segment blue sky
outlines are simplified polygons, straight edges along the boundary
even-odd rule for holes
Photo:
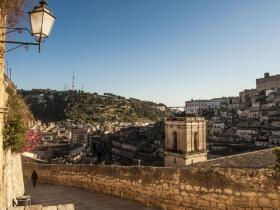
[[[170,105],[183,106],[185,100],[210,98],[226,96],[236,96],[242,89],[255,87],[255,79],[262,76],[265,71],[274,74],[280,73],[280,0],[80,0],[49,0],[49,6],[53,11],[57,18],[51,37],[42,45],[42,53],[38,54],[36,48],[31,48],[27,51],[19,49],[7,54],[9,65],[13,70],[13,79],[20,89],[40,88],[63,89],[65,83],[71,84],[72,71],[76,72],[76,87],[81,88],[83,84],[85,91],[102,93],[109,92],[124,96],[164,103]]]

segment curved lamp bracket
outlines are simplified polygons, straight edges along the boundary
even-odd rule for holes
[[[40,48],[41,42],[28,42],[16,41],[4,40],[0,40],[0,43],[3,43],[16,45],[18,46],[9,49],[4,52],[7,53],[12,51],[23,46],[27,49],[30,47],[28,46],[38,46],[39,54],[40,52]],[[4,29],[7,31],[4,33],[0,34],[0,36],[1,36],[9,34],[16,32],[20,33],[24,32],[28,32],[32,37],[32,34],[30,30],[26,28],[12,28],[0,27],[0,29]]]

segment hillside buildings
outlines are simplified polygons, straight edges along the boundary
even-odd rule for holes
[[[225,97],[208,100],[193,100],[185,102],[185,113],[188,118],[168,118],[164,124],[143,123],[107,122],[103,124],[97,123],[74,123],[70,121],[66,121],[55,123],[44,124],[40,123],[33,125],[33,128],[40,131],[41,135],[40,146],[46,149],[41,156],[47,156],[47,150],[49,145],[54,145],[52,154],[56,153],[58,149],[62,150],[62,154],[69,153],[70,155],[82,156],[90,156],[89,159],[79,159],[75,158],[75,163],[109,163],[124,165],[147,165],[162,166],[162,165],[179,167],[197,162],[207,160],[206,156],[211,159],[216,157],[244,152],[266,147],[280,146],[280,89],[275,81],[267,83],[270,89],[262,89],[257,80],[257,84],[259,88],[251,89],[247,89],[240,92],[239,97]],[[270,78],[279,78],[276,76],[270,76],[266,73],[263,81],[270,81]],[[206,154],[206,147],[209,152]],[[228,147],[226,151],[224,147]],[[219,154],[215,154],[217,150]]]
[[[255,89],[247,89],[245,90],[240,92],[239,95],[240,108],[243,109],[245,109],[249,107],[253,104],[255,103],[256,99],[257,90]]]
[[[110,148],[113,162],[122,164],[123,165],[145,165],[162,166],[163,154],[164,129],[163,122],[156,122],[158,123],[151,124],[144,126],[134,126],[122,129],[108,136],[108,139],[111,139],[111,143]]]
[[[171,118],[166,120],[165,125],[165,140],[164,163],[164,167],[181,167],[195,163],[207,160],[206,143],[206,120],[201,117],[184,117],[180,118]]]
[[[125,165],[150,165],[161,166],[163,158],[163,147],[164,135],[163,122],[153,123],[139,122],[131,123],[119,122],[102,124],[94,123],[78,123],[67,121],[46,124],[39,121],[35,121],[29,126],[40,134],[40,142],[33,152],[40,158],[49,161],[50,157],[53,162],[59,161],[61,163],[111,163]]]
[[[73,128],[72,130],[72,134],[70,139],[70,144],[83,144],[87,145],[89,140],[89,137],[90,129],[84,128]]]
[[[225,144],[241,144],[245,144],[249,147],[269,147],[280,146],[280,108],[280,75],[269,76],[269,73],[265,73],[263,78],[256,80],[256,89],[247,89],[240,92],[238,97],[226,97],[218,99],[186,102],[186,114],[192,113],[196,116],[204,116],[208,119],[207,140],[210,145],[214,142]],[[219,102],[216,104],[212,102]]]
[[[186,114],[196,114],[194,115],[202,114],[205,110],[219,108],[220,106],[220,101],[216,100],[193,100],[185,102],[185,108]]]

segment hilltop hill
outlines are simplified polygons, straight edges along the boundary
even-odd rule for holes
[[[147,101],[143,101],[132,98],[127,98],[109,93],[104,93],[104,95],[100,95],[96,93],[91,93],[80,91],[60,91],[45,89],[35,89],[31,90],[19,90],[18,92],[23,96],[30,108],[35,118],[46,122],[55,121],[59,121],[68,119],[76,121],[93,122],[113,122],[117,121],[122,122],[149,121],[148,120],[154,121],[159,120],[169,115],[169,112],[164,104],[159,104]]]

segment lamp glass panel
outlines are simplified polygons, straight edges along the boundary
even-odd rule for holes
[[[36,11],[36,10],[30,13],[30,19],[32,34],[35,36],[40,36],[41,32],[42,24],[42,20],[44,12],[43,10]]]
[[[39,38],[39,39],[48,37],[51,32],[53,25],[55,21],[55,17],[51,15],[51,14],[50,10],[43,6],[39,6],[41,7],[34,8],[36,9],[30,13],[30,19],[32,34],[36,37],[34,38]]]
[[[42,34],[43,34],[48,37],[50,34],[52,30],[53,24],[54,26],[55,18],[53,16],[46,12],[44,12],[43,21]]]

